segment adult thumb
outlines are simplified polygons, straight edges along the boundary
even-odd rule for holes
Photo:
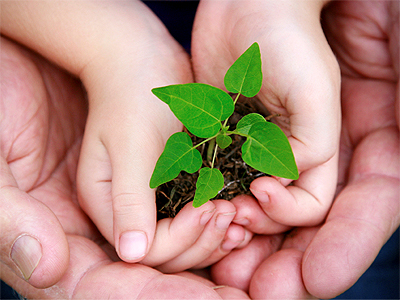
[[[33,286],[37,288],[46,288],[54,284],[61,279],[68,266],[69,260],[69,250],[66,237],[61,225],[57,218],[47,206],[23,191],[19,190],[8,166],[4,159],[0,157],[0,212],[0,225],[1,229],[0,238],[0,248],[1,274],[2,280],[7,282],[15,277],[14,273],[28,282]]]

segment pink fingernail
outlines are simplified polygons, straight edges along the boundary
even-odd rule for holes
[[[226,240],[222,243],[221,248],[221,249],[225,251],[229,251],[233,249],[241,243],[241,241],[234,241],[229,239],[227,240]]]
[[[280,183],[284,186],[287,186],[292,182],[294,181],[292,179],[288,179],[274,176],[272,177],[274,178]]]
[[[39,241],[35,238],[29,235],[22,235],[15,241],[12,247],[11,254],[11,258],[20,270],[25,280],[29,280],[32,274],[39,263],[41,259],[42,255],[42,247]]]
[[[245,218],[242,218],[238,219],[234,219],[233,222],[234,223],[239,225],[246,226],[250,225],[250,223],[249,219]]]
[[[200,220],[200,225],[204,225],[210,220],[213,215],[215,211],[215,209],[212,210],[203,212],[201,217]]]
[[[146,234],[142,231],[128,231],[123,233],[120,237],[119,246],[119,253],[122,259],[127,261],[131,261],[136,260],[142,257],[146,254],[147,248],[147,243],[148,243]]]
[[[229,226],[232,221],[233,218],[236,213],[237,212],[232,212],[230,213],[218,214],[217,218],[216,219],[216,225],[219,229],[224,230],[226,230]]]
[[[250,189],[252,193],[256,198],[259,201],[263,203],[266,203],[270,201],[269,195],[265,192],[252,189]]]

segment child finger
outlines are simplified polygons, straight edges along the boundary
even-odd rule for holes
[[[290,227],[279,223],[270,218],[264,211],[258,202],[254,197],[247,195],[239,195],[230,201],[235,205],[237,212],[233,221],[233,223],[238,224],[243,226],[250,231],[254,233],[261,234],[274,234],[284,232],[290,229]]]
[[[202,262],[193,267],[192,269],[202,269],[207,267],[211,265],[220,260],[227,255],[234,249],[241,247],[245,247],[250,241],[253,235],[251,232],[245,229],[241,226],[231,223],[220,246],[216,249],[214,251],[211,255]]]
[[[179,255],[194,244],[202,232],[207,223],[212,217],[215,211],[215,206],[211,200],[200,207],[196,208],[193,207],[192,202],[188,203],[174,218],[169,218],[163,219],[158,222],[155,236],[152,247],[144,260],[142,260],[142,263],[150,266],[156,266],[164,263]]]
[[[260,205],[268,217],[276,222],[290,226],[312,226],[320,224],[324,219],[332,203],[336,187],[337,178],[337,159],[338,155],[336,155],[326,163],[313,169],[303,172],[293,186],[284,187],[279,181],[274,178],[268,177],[262,177],[252,182],[250,189],[259,202]]]
[[[170,261],[157,267],[161,271],[165,273],[173,273],[188,269],[202,262],[206,259],[219,247],[225,236],[226,232],[236,213],[235,207],[230,202],[223,200],[215,200],[212,202],[216,205],[216,210],[213,216],[204,229],[203,233],[191,247],[183,253]]]
[[[248,291],[250,281],[256,269],[265,259],[278,250],[282,243],[284,236],[282,235],[256,235],[251,240],[247,246],[241,249],[235,249],[225,257],[211,267],[211,275],[214,282],[220,285],[227,285],[238,288],[245,291]]]

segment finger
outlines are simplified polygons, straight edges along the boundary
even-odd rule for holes
[[[162,143],[164,140],[157,137],[156,132],[149,129],[153,126],[145,126],[148,128],[139,131],[133,136],[123,136],[118,138],[117,143],[121,142],[127,145],[123,147],[115,147],[114,142],[106,146],[109,152],[112,168],[112,198],[114,234],[115,246],[119,255],[124,261],[133,262],[141,260],[148,252],[153,242],[156,224],[156,203],[154,190],[150,189],[149,184],[151,175],[158,155],[162,150]],[[146,120],[142,120],[131,128],[139,128],[140,124],[146,124]],[[130,138],[129,142],[125,141]]]
[[[355,150],[350,168],[348,185],[337,197],[325,224],[315,237],[306,251],[303,260],[303,274],[304,282],[308,290],[314,295],[321,298],[331,298],[340,294],[352,286],[371,264],[384,244],[399,225],[400,221],[399,185],[400,173],[399,131],[394,127],[375,131],[364,139]]]
[[[306,290],[303,283],[301,273],[301,267],[303,252],[296,249],[284,249],[273,254],[258,267],[251,280],[249,291],[251,298],[258,299],[314,299]]]
[[[232,199],[231,202],[235,205],[237,212],[233,221],[233,223],[238,224],[243,226],[247,229],[254,233],[261,234],[272,234],[281,233],[289,230],[290,227],[279,223],[271,219],[263,210],[257,200],[250,196],[246,195],[241,195]]]
[[[228,201],[220,200],[215,200],[212,202],[216,205],[216,210],[213,216],[204,229],[204,231],[193,246],[177,257],[168,262],[157,267],[161,271],[164,273],[173,273],[185,270],[197,265],[207,259],[220,245],[230,224],[236,213],[235,207]]]
[[[133,133],[129,130],[122,130],[117,133],[106,131],[105,135],[100,141],[97,136],[101,136],[102,126],[91,119],[93,117],[95,121],[99,116],[89,116],[79,162],[77,182],[78,182],[79,199],[82,207],[110,243],[115,246],[120,258],[128,262],[134,262],[143,259],[149,250],[153,240],[156,223],[155,193],[149,186],[150,177],[158,157],[162,150],[164,138],[158,135],[159,131],[148,122],[150,112],[154,113],[160,110],[160,104],[154,99],[155,103],[147,101],[150,111],[136,112],[139,116],[134,118],[117,114],[119,118],[125,120],[123,127],[128,128],[134,128]],[[165,131],[173,130],[173,125],[163,127]],[[129,112],[127,108],[125,114],[135,115],[135,112]],[[115,122],[115,118],[110,121]]]
[[[293,186],[283,186],[277,179],[270,177],[262,177],[255,180],[251,184],[250,189],[259,202],[260,205],[268,217],[278,223],[290,226],[314,226],[321,223],[324,219],[332,203],[336,187],[338,163],[337,160],[337,154],[331,159],[322,165],[304,172],[300,176]]]
[[[314,226],[316,227],[309,227],[295,228],[288,233],[286,234],[285,239],[281,247],[281,249],[295,248],[296,249],[303,252],[306,250],[315,235],[316,235],[320,228],[319,226]]]
[[[71,262],[66,274],[53,286],[47,289],[35,289],[3,269],[0,270],[2,278],[16,289],[16,291],[25,297],[35,299],[108,299],[112,298],[121,299],[197,299],[200,294],[203,299],[220,299],[217,293],[201,282],[179,276],[165,275],[149,267],[138,264],[128,264],[123,262],[113,263],[95,243],[89,239],[78,236],[68,235],[68,241],[71,252]]]
[[[224,285],[217,286],[211,281],[200,275],[200,276],[188,271],[184,271],[186,272],[177,273],[176,275],[195,280],[200,282],[209,287],[214,289],[221,297],[223,299],[250,299],[246,293],[242,290],[228,286]]]
[[[157,223],[157,228],[155,238],[152,246],[148,254],[142,263],[149,266],[156,266],[164,263],[179,255],[192,246],[196,241],[203,231],[204,227],[214,214],[215,210],[215,206],[212,201],[210,201],[198,208],[194,208],[191,201],[173,218],[168,218],[161,220]]]
[[[241,249],[247,246],[252,239],[252,238],[254,235],[254,233],[244,228],[244,238],[241,243],[240,243],[236,246],[231,249]],[[232,223],[231,226],[233,227],[235,224]]]
[[[226,285],[238,288],[244,291],[248,291],[249,285],[252,277],[255,271],[262,262],[273,253],[277,251],[281,245],[283,240],[283,235],[271,235],[269,236],[262,235],[254,237],[247,246],[242,249],[235,249],[228,255],[211,267],[211,275],[214,282],[219,285]]]
[[[104,258],[104,253],[99,253],[98,247],[90,241],[77,237],[70,237],[72,242],[77,245],[76,261],[77,263],[75,270],[71,269],[71,273],[78,271],[79,284],[75,284],[75,290],[69,290],[71,296],[78,299],[102,299],[106,298],[127,299],[195,299],[200,295],[206,299],[219,299],[218,295],[211,289],[200,283],[189,279],[178,276],[162,274],[156,270],[141,264],[129,264],[122,262],[110,263],[109,259]],[[85,262],[87,254],[93,258],[92,251],[97,255],[96,260],[92,260],[90,267],[83,269],[80,265],[88,265]],[[74,279],[65,278],[64,286],[71,287]],[[83,272],[79,272],[81,269],[90,271]]]
[[[340,125],[340,72],[338,64],[326,39],[320,23],[320,15],[323,2],[298,2],[294,5],[286,2],[254,1],[249,4],[245,1],[226,2],[214,1],[203,1],[199,6],[194,26],[192,47],[194,72],[198,81],[224,88],[223,81],[224,73],[234,61],[255,41],[259,43],[261,52],[263,77],[263,86],[257,96],[270,113],[282,115],[274,120],[288,134],[290,143],[293,149],[298,167],[302,171],[318,166],[333,157],[339,143]],[[224,26],[213,26],[217,20],[223,20]],[[281,43],[283,35],[289,43]]]
[[[127,146],[120,147],[121,151],[117,154],[110,151],[117,151],[112,147],[108,150],[96,137],[97,129],[91,129],[89,119],[82,147],[77,178],[80,204],[106,238],[116,249],[120,258],[128,262],[140,261],[146,255],[153,240],[156,221],[155,196],[148,184],[152,166],[148,165],[152,157],[144,157],[142,152],[140,157],[132,159],[132,153],[127,153],[133,148],[142,146],[147,149],[144,145],[134,144],[137,140],[134,136],[126,140]],[[114,157],[112,162],[110,157]]]
[[[207,267],[219,261],[224,257],[230,253],[233,249],[238,248],[242,248],[246,246],[250,241],[253,235],[251,232],[238,225],[232,223],[230,224],[223,240],[220,246],[215,249],[213,253],[210,254],[210,256],[200,263],[194,266],[192,269],[202,269]]]
[[[69,249],[63,229],[56,216],[43,204],[26,193],[19,190],[8,166],[5,160],[1,157],[0,162],[1,171],[0,184],[0,202],[1,220],[0,218],[1,235],[0,258],[2,266],[8,271],[12,270],[16,275],[25,280],[33,286],[40,288],[45,288],[51,286],[59,280],[67,269],[69,261]]]

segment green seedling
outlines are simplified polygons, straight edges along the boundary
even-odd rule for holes
[[[224,85],[229,92],[236,94],[234,101],[226,91],[203,83],[194,83],[171,85],[152,89],[153,94],[168,105],[174,114],[193,135],[205,139],[194,146],[189,135],[184,132],[175,133],[168,140],[164,150],[157,162],[150,181],[150,187],[154,188],[177,177],[182,170],[192,174],[200,169],[193,203],[193,207],[199,207],[217,195],[224,186],[224,179],[222,174],[214,165],[218,147],[223,149],[229,146],[232,142],[230,135],[235,134],[247,137],[242,147],[242,157],[245,163],[262,172],[271,175],[296,180],[299,175],[290,144],[286,136],[278,126],[266,120],[261,114],[253,113],[244,116],[237,124],[235,130],[231,131],[227,125],[229,117],[233,114],[236,102],[241,94],[247,97],[253,97],[260,91],[262,84],[261,56],[258,43],[254,43],[240,56],[228,70],[224,78]],[[207,142],[209,142],[208,156],[211,160],[211,167],[202,167],[203,163],[202,156],[197,148]]]

